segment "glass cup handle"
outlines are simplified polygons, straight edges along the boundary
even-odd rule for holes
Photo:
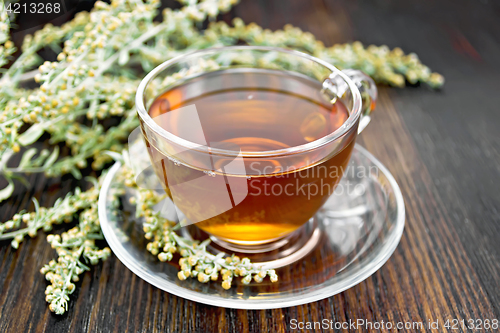
[[[371,77],[359,70],[351,69],[346,69],[341,71],[348,76],[355,84],[359,90],[361,95],[362,101],[362,111],[361,115],[358,130],[360,134],[369,123],[371,119],[370,115],[375,108],[376,103],[377,99],[377,88],[375,83]]]

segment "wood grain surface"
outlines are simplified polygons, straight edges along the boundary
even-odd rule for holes
[[[68,313],[62,316],[52,315],[44,301],[46,282],[38,270],[56,255],[42,236],[25,241],[16,252],[5,242],[0,243],[0,332],[266,332],[321,331],[320,329],[294,330],[290,322],[295,319],[300,322],[320,322],[325,319],[340,322],[363,320],[374,322],[420,322],[439,321],[437,332],[496,331],[491,329],[447,329],[442,325],[448,320],[471,320],[500,319],[500,65],[500,4],[490,0],[410,0],[344,1],[316,0],[245,0],[222,18],[242,17],[245,22],[255,22],[273,30],[289,23],[311,32],[328,45],[359,40],[365,44],[383,44],[419,54],[423,62],[446,76],[447,82],[442,91],[433,91],[423,86],[402,89],[379,87],[379,102],[371,124],[360,137],[358,141],[384,163],[399,183],[406,202],[406,228],[400,244],[391,258],[379,271],[362,283],[340,294],[314,303],[282,309],[255,311],[225,309],[191,302],[164,292],[146,283],[132,273],[113,256],[84,275],[72,296]],[[30,207],[30,196],[36,196],[45,207],[78,184],[70,177],[48,180],[39,175],[29,176],[33,188],[28,191],[18,189],[10,202],[0,204],[0,220],[7,220],[18,210]],[[430,331],[409,328],[400,332]]]

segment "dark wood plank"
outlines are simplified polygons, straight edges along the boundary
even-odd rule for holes
[[[500,121],[498,88],[500,45],[499,4],[491,1],[440,0],[382,1],[277,1],[244,1],[230,13],[250,22],[254,21],[267,28],[276,29],[291,23],[313,33],[326,44],[359,40],[368,44],[385,44],[418,53],[424,62],[445,75],[447,83],[442,91],[436,92],[423,87],[402,89],[380,88],[380,100],[372,123],[358,141],[381,160],[395,176],[404,194],[407,211],[407,224],[401,243],[388,263],[366,281],[338,295],[314,303],[283,309],[252,311],[219,308],[191,302],[156,289],[135,276],[114,257],[83,276],[72,299],[68,313],[63,316],[52,315],[44,302],[45,281],[38,270],[55,255],[42,237],[28,240],[15,252],[4,242],[0,246],[0,332],[268,332],[290,332],[290,320],[309,321],[333,320],[343,322],[351,320],[406,322],[435,320],[500,318],[500,247],[497,242],[500,237],[500,192],[498,188],[500,177]],[[34,194],[41,199],[41,205],[48,205],[77,184],[69,178],[47,180],[40,176],[32,176],[33,189],[24,193],[20,189],[10,203],[0,205],[0,219],[7,220],[18,210],[30,206],[29,198]]]

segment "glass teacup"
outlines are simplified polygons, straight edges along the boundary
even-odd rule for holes
[[[164,189],[172,200],[183,225],[195,225],[220,243],[244,252],[266,251],[289,236],[312,218],[333,192],[348,164],[357,135],[370,121],[369,115],[375,104],[377,92],[374,83],[368,76],[357,70],[340,70],[322,60],[300,52],[270,47],[250,46],[237,46],[202,50],[179,56],[159,65],[144,78],[137,91],[136,102],[143,135],[154,170]]]

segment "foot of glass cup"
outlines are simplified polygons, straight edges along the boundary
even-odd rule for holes
[[[299,229],[284,237],[264,244],[252,245],[244,245],[231,243],[206,233],[194,224],[183,228],[181,232],[183,237],[196,240],[203,240],[208,238],[212,241],[208,247],[209,251],[215,254],[223,252],[226,253],[233,253],[237,255],[241,258],[245,257],[249,258],[252,262],[264,268],[274,269],[286,266],[305,257],[315,246],[318,242],[321,236],[321,230],[317,218],[313,217]]]

